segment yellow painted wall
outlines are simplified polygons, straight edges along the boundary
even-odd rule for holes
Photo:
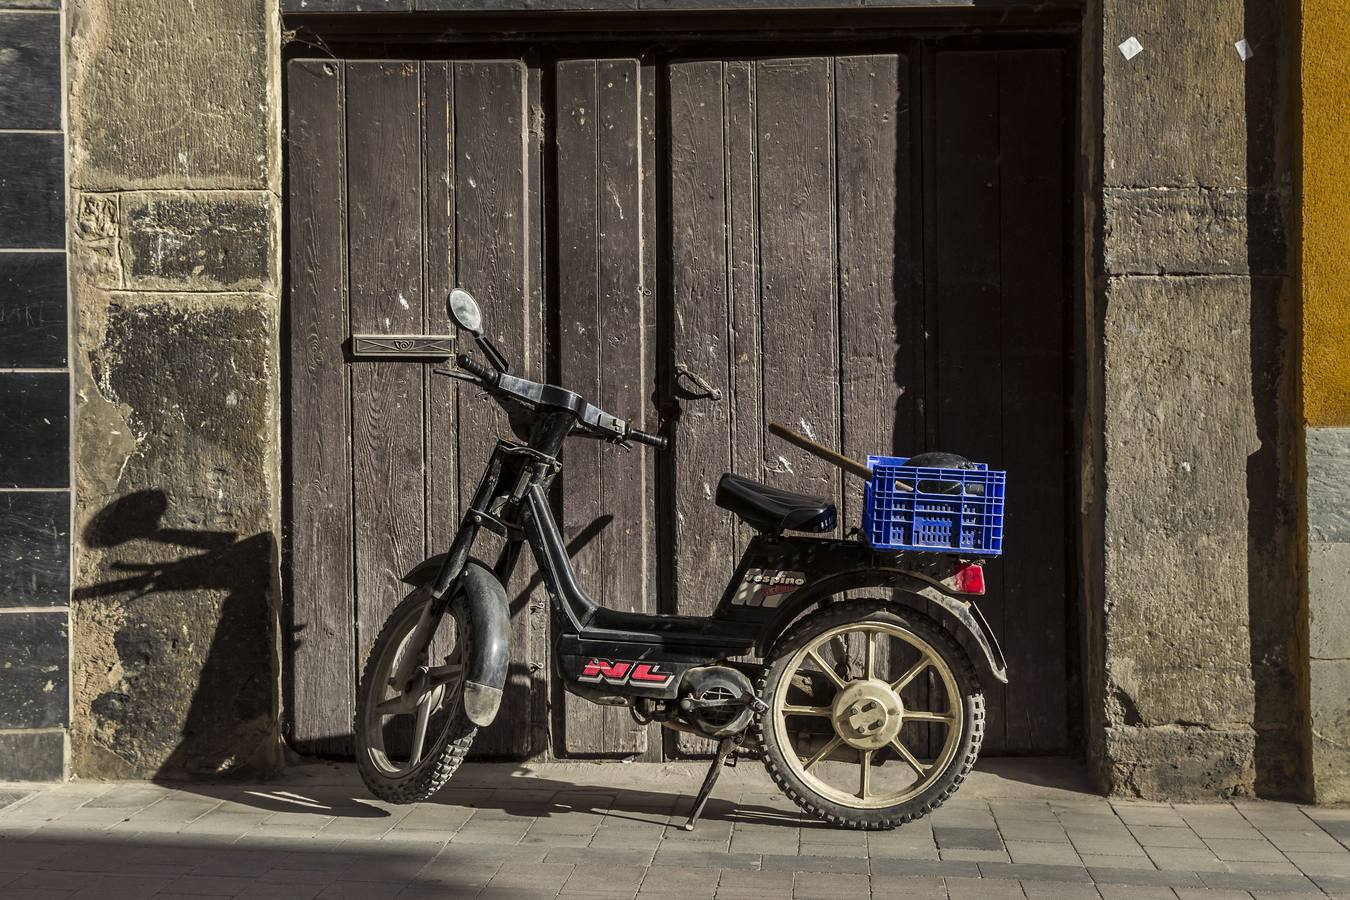
[[[1305,420],[1310,426],[1350,425],[1350,0],[1302,0],[1302,193],[1303,387]]]

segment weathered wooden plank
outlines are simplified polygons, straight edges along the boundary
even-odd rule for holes
[[[1002,381],[1004,373],[996,335],[1000,313],[999,100],[998,57],[996,53],[953,51],[935,55],[934,161],[934,223],[930,247],[933,258],[929,316],[936,345],[937,381],[931,401],[934,449],[948,450],[996,467],[1002,467]],[[1006,749],[1006,689],[992,682],[984,687],[989,714],[984,746],[994,754]],[[1004,635],[1003,565],[998,561],[986,567],[989,595],[978,601],[1000,642]]]
[[[910,228],[912,208],[909,102],[900,98],[908,92],[905,61],[895,55],[840,57],[835,61],[839,228],[839,290],[841,365],[841,444],[844,454],[863,460],[870,453],[909,452],[917,446],[922,347],[915,344],[914,318],[922,317],[923,305],[913,275],[914,244]],[[851,478],[846,482],[841,517],[847,527],[861,522],[861,482]]]
[[[346,68],[350,298],[350,328],[365,333],[414,333],[422,328],[422,270],[421,97],[418,68],[414,63],[347,63]],[[404,594],[399,577],[423,558],[424,540],[423,376],[420,364],[381,361],[351,364],[353,468],[354,474],[357,662],[361,665],[388,613]]]
[[[561,382],[616,414],[642,413],[650,366],[643,327],[650,311],[643,295],[643,214],[640,162],[640,70],[637,60],[563,60],[557,67],[557,166],[559,214],[559,349]],[[578,551],[573,561],[580,580],[597,601],[610,608],[655,612],[650,600],[653,528],[650,454],[622,455],[600,442],[575,441],[568,447],[562,494],[562,525],[569,544],[603,524],[597,535]],[[565,693],[564,747],[568,753],[634,754],[645,750],[646,734],[623,708],[601,707]]]
[[[446,310],[445,299],[456,283],[453,178],[453,112],[451,108],[453,76],[449,62],[427,62],[422,65],[423,117],[423,185],[425,245],[423,263],[424,297],[423,326],[425,334],[457,334]],[[424,369],[425,418],[427,533],[424,551],[428,556],[446,550],[459,523],[457,450],[455,414],[458,382],[434,375],[429,368]]]
[[[832,65],[827,57],[761,60],[755,64],[758,125],[762,361],[764,420],[781,422],[830,447],[839,447],[839,361],[834,187]],[[779,440],[765,446],[766,465],[778,486],[838,500],[842,481],[839,469]]]
[[[353,565],[350,400],[342,349],[348,333],[345,208],[345,117],[342,66],[326,61],[296,61],[288,64],[290,169],[287,180],[291,243],[289,276],[291,439],[291,585],[288,710],[291,739],[302,749],[318,752],[346,752],[350,732],[355,692]]]
[[[459,284],[473,293],[483,309],[485,326],[516,368],[528,377],[542,378],[540,317],[530,279],[530,254],[538,249],[530,227],[526,68],[518,61],[475,61],[454,63],[454,174],[456,265]],[[540,660],[530,659],[531,639],[527,598],[516,597],[512,612],[514,653],[502,707],[495,724],[480,733],[474,748],[479,755],[523,755],[532,751],[531,716],[542,681]],[[495,402],[475,391],[462,391],[458,403],[459,478],[461,507],[476,488],[497,435],[510,435],[505,415]]]
[[[722,100],[723,64],[718,61],[675,62],[669,66],[670,218],[673,317],[672,352],[674,393],[681,409],[672,456],[674,509],[674,601],[680,614],[709,614],[720,598],[734,555],[732,516],[712,503],[719,476],[730,468],[730,410],[736,400],[729,395],[728,300],[726,278],[726,207]],[[712,399],[696,384],[695,377],[721,391],[721,399]]]
[[[745,60],[727,60],[723,75],[725,163],[728,231],[727,281],[729,293],[731,390],[728,397],[732,446],[732,471],[757,479],[763,479],[765,432],[762,412],[763,372],[762,365],[759,267],[758,152],[756,137],[756,114],[752,62]],[[738,557],[754,534],[753,527],[735,522],[735,553]]]
[[[1057,753],[1067,749],[1066,578],[1066,447],[1065,347],[1066,293],[1063,248],[1068,245],[1064,217],[1064,99],[1062,50],[1008,51],[999,56],[1000,178],[1000,243],[1003,464],[1009,470],[1012,489],[1008,539],[1010,550],[1002,565],[1005,646],[1012,678],[1006,690],[1007,751]]]

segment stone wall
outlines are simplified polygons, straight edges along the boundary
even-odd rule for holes
[[[273,4],[264,0],[200,0],[188,4],[113,0],[73,0],[68,9],[72,286],[78,316],[75,359],[75,462],[72,769],[81,777],[116,778],[258,772],[279,762],[278,657],[280,156],[279,25]]]
[[[1088,696],[1092,757],[1103,785],[1112,793],[1178,799],[1296,792],[1301,788],[1296,674],[1300,666],[1295,515],[1294,317],[1297,297],[1288,278],[1286,224],[1292,214],[1286,114],[1293,24],[1275,5],[1251,0],[1104,0],[1101,37],[1100,266],[1094,286],[1100,325],[1101,378],[1102,604],[1088,641],[1102,662]],[[1118,46],[1133,36],[1143,49],[1129,59]],[[1245,38],[1251,55],[1234,46]]]

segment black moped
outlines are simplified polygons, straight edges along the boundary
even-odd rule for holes
[[[885,830],[929,813],[957,789],[976,761],[986,720],[981,680],[1008,681],[1003,656],[977,606],[968,597],[984,592],[982,561],[992,555],[989,545],[896,550],[877,540],[795,536],[836,530],[834,503],[726,474],[714,500],[756,530],[711,617],[622,612],[597,605],[577,581],[548,500],[549,483],[563,468],[563,444],[570,436],[665,448],[668,438],[644,432],[562,387],[521,379],[482,329],[481,311],[469,292],[456,289],[447,300],[451,319],[474,339],[490,365],[459,353],[449,374],[478,386],[507,409],[517,441],[499,439],[448,552],[426,560],[403,578],[415,588],[392,613],[372,647],[360,681],[354,726],[358,768],[373,795],[392,802],[423,801],[444,785],[462,763],[479,729],[491,725],[499,709],[511,654],[507,584],[524,545],[528,543],[554,610],[551,662],[564,690],[599,704],[626,706],[640,723],[654,722],[717,741],[717,752],[684,827],[693,828],[723,764],[739,750],[759,755],[774,780],[804,811],[842,827]],[[978,467],[948,453],[911,458],[898,480],[878,485],[879,456],[870,465],[847,458],[777,425],[772,432],[868,480],[868,507],[910,509],[911,543],[928,527],[913,510],[952,502],[957,516],[982,507],[990,481],[965,477]],[[483,529],[505,539],[494,565],[470,554]]]

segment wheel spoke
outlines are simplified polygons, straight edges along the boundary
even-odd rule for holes
[[[803,766],[803,771],[808,772],[816,765],[843,743],[842,738],[835,736],[805,762]]]
[[[955,717],[949,714],[944,714],[928,711],[918,711],[906,710],[903,715],[903,719],[908,721],[927,722],[934,722],[950,725],[954,723]]]
[[[458,661],[440,666],[432,667],[428,672],[428,678],[432,684],[450,684],[458,681],[462,672],[462,666]]]
[[[891,684],[891,689],[898,693],[907,686],[933,662],[926,654],[897,680]]]
[[[827,706],[806,706],[786,704],[779,709],[783,716],[794,715],[807,716],[830,717],[832,714],[832,708]]]
[[[846,682],[841,678],[834,668],[826,664],[814,647],[807,652],[810,658],[835,685],[837,688],[842,689],[846,686]]]
[[[925,778],[928,772],[931,767],[924,766],[909,750],[901,741],[898,735],[891,742],[891,746],[896,749],[901,757],[921,778]]]
[[[867,799],[869,787],[871,762],[874,750],[864,750],[860,752],[860,786],[858,797],[863,800]]]
[[[398,715],[410,713],[416,701],[407,694],[400,694],[376,704],[375,710],[382,715]]]
[[[865,633],[865,659],[864,678],[869,679],[875,678],[876,666],[877,644],[880,637],[881,636],[879,632],[870,631]]]
[[[408,764],[410,768],[417,765],[421,760],[427,731],[428,723],[433,705],[432,700],[432,692],[428,692],[421,697],[418,703],[416,721],[414,729],[412,745]]]

